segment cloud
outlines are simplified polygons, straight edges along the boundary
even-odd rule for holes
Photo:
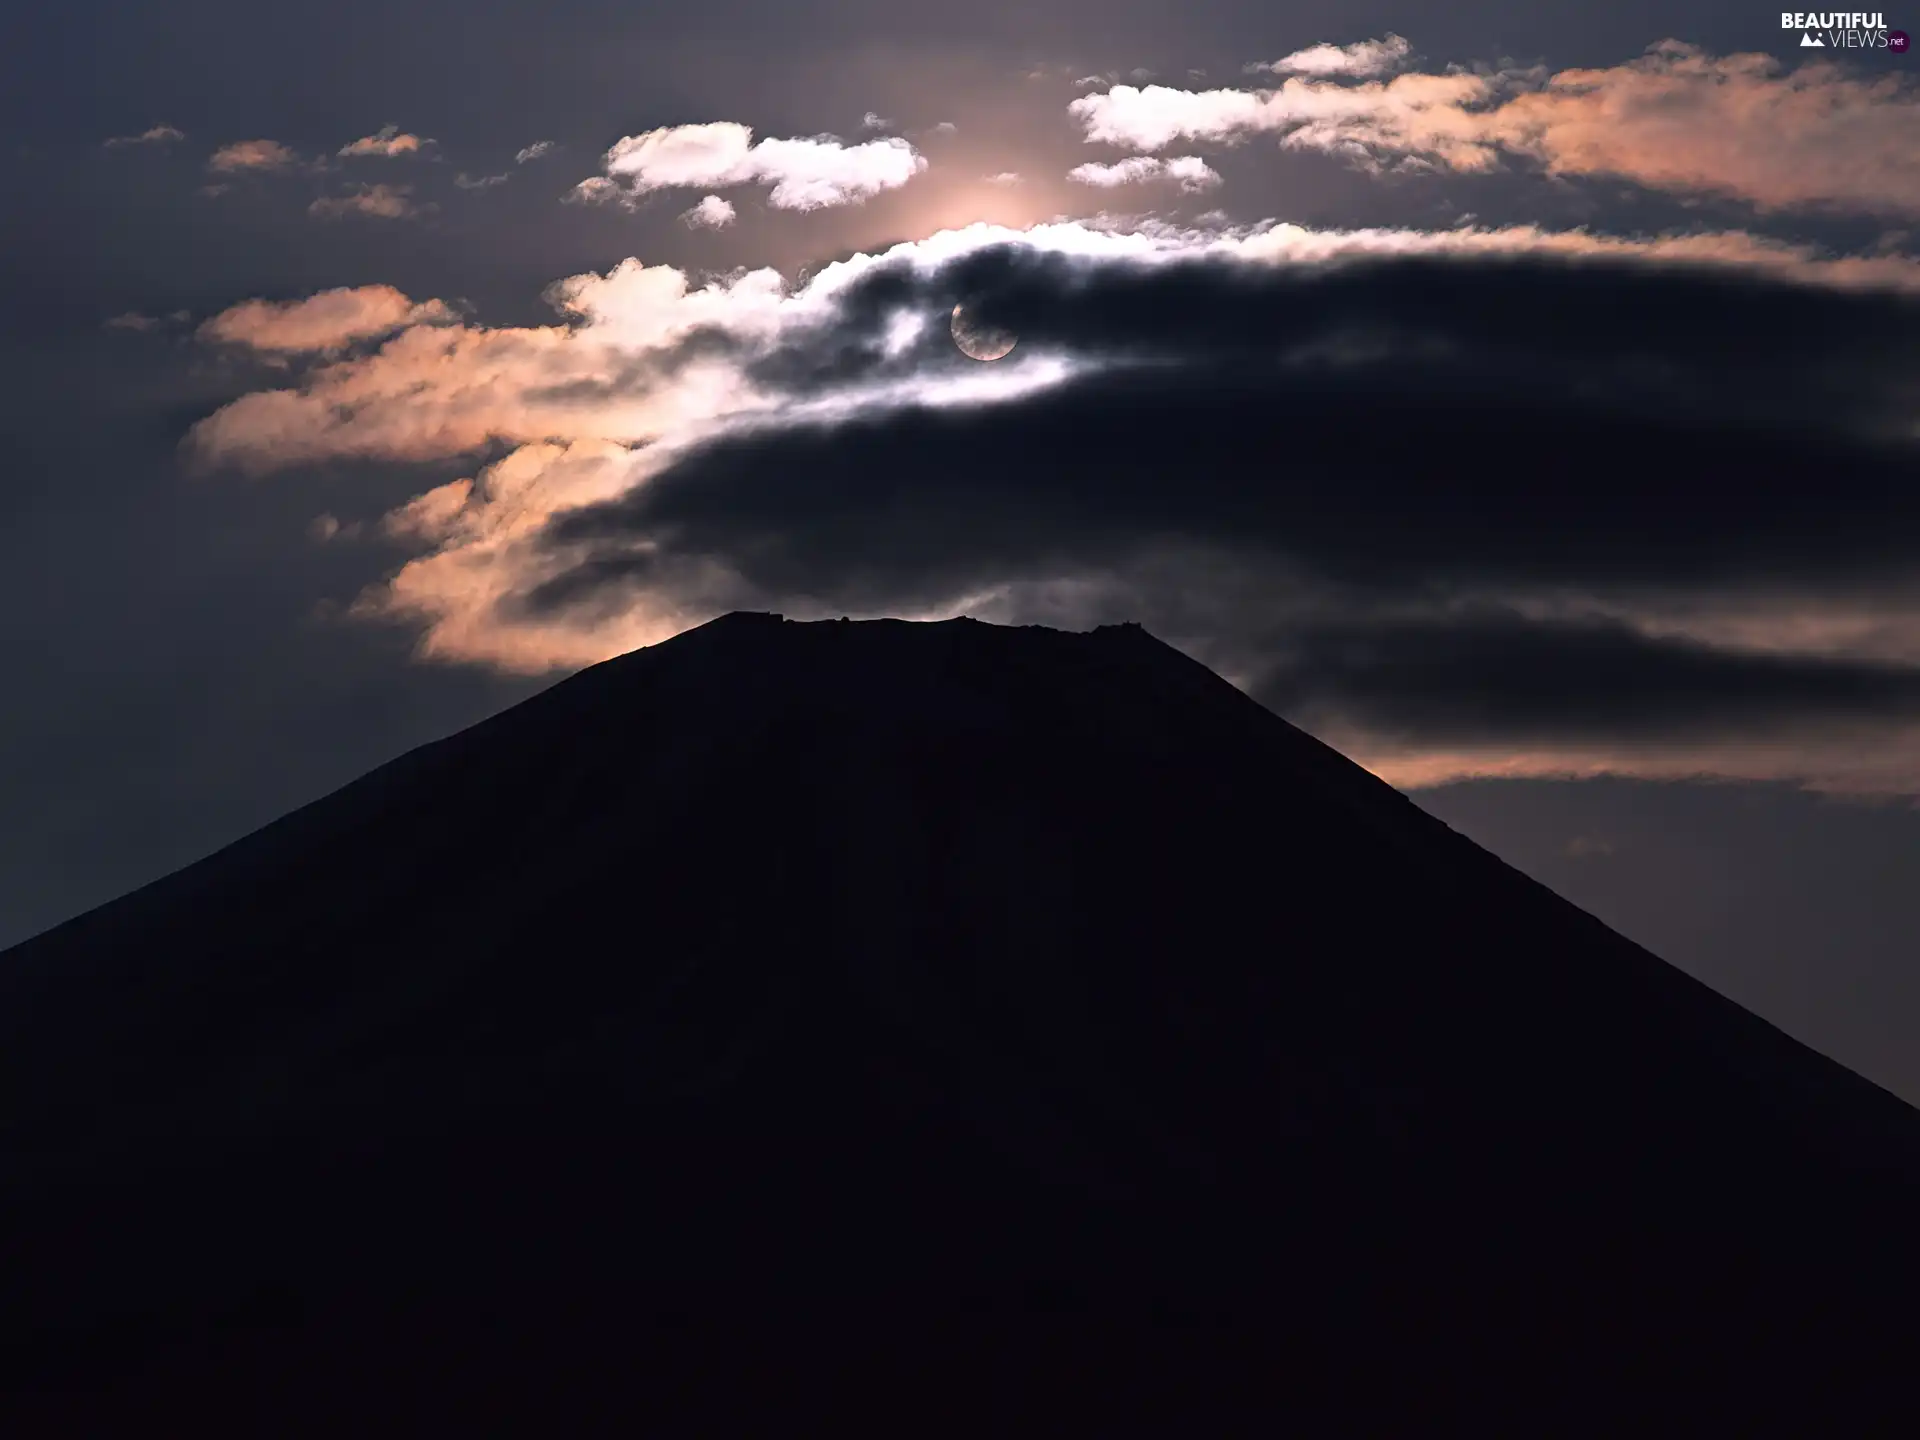
[[[1197,156],[1169,158],[1135,156],[1110,164],[1083,164],[1068,172],[1068,179],[1083,184],[1106,188],[1151,181],[1170,180],[1177,182],[1183,192],[1194,193],[1219,185],[1222,177]]]
[[[436,143],[410,133],[401,132],[397,125],[389,124],[373,134],[353,141],[336,152],[342,157],[380,157],[391,158],[419,154]]]
[[[353,192],[340,196],[322,197],[309,204],[309,213],[317,217],[335,219],[350,215],[389,219],[408,218],[422,213],[424,208],[416,205],[411,198],[411,186],[378,183],[360,185]]]
[[[1672,594],[1841,596],[1864,585],[1920,586],[1908,537],[1920,518],[1920,461],[1907,408],[1920,357],[1908,339],[1920,303],[1641,265],[1425,258],[1303,272],[1235,263],[1099,264],[1057,257],[968,261],[916,278],[893,272],[841,300],[837,333],[792,339],[828,363],[778,368],[789,391],[846,386],[845,345],[910,295],[937,312],[956,294],[973,294],[1038,351],[1066,348],[1095,362],[1062,382],[987,406],[907,405],[795,424],[756,424],[697,444],[615,500],[557,516],[546,553],[567,561],[503,613],[533,619],[646,613],[654,603],[805,604],[851,612],[990,610],[1028,618],[1064,607],[1083,620],[1144,614],[1158,629],[1199,633],[1255,693],[1391,774],[1434,780],[1487,771],[1686,770],[1920,787],[1920,664],[1822,650],[1788,634],[1765,646],[1687,634],[1651,619]],[[1871,764],[1856,757],[1866,735],[1885,745]],[[1775,414],[1779,394],[1801,397],[1795,415]]]
[[[555,148],[555,142],[548,140],[537,141],[518,151],[515,156],[515,164],[525,164],[538,159],[552,152]]]
[[[159,327],[161,321],[156,317],[136,312],[127,312],[111,318],[104,322],[105,328],[142,332],[150,331]]]
[[[1404,37],[1390,33],[1380,40],[1364,41],[1344,46],[1321,43],[1293,53],[1277,61],[1247,67],[1253,71],[1261,71],[1283,76],[1294,75],[1322,78],[1340,77],[1369,78],[1401,69],[1412,54],[1412,46]]]
[[[894,121],[880,116],[877,112],[869,110],[863,116],[863,128],[878,130],[892,128]]]
[[[1023,178],[1018,172],[1008,171],[1003,171],[982,177],[986,183],[998,186],[1007,187],[1015,186],[1023,183]]]
[[[1290,633],[1272,675],[1258,687],[1263,699],[1292,713],[1383,732],[1411,730],[1441,746],[1480,742],[1494,730],[1518,749],[1563,742],[1674,743],[1740,728],[1759,735],[1825,721],[1920,720],[1920,667],[1868,660],[1730,649],[1688,639],[1651,636],[1620,619],[1603,616],[1553,620],[1496,607],[1473,607],[1397,620],[1347,619]]]
[[[138,134],[112,137],[102,142],[106,147],[113,148],[135,145],[164,145],[186,139],[184,132],[168,124],[159,123]]]
[[[746,184],[769,185],[768,203],[776,209],[808,210],[859,203],[884,191],[902,186],[927,167],[926,162],[905,139],[887,138],[848,145],[831,136],[753,141],[751,127],[727,121],[662,128],[623,138],[604,155],[605,174],[576,187],[581,198],[597,202],[616,200],[629,204],[656,190],[679,188],[722,188]]]
[[[435,326],[453,322],[455,312],[438,300],[416,303],[392,286],[376,285],[353,288],[338,288],[293,301],[248,300],[224,310],[203,323],[198,332],[201,340],[236,345],[266,353],[287,354],[336,351],[358,341],[376,338],[410,326]]]
[[[502,174],[472,177],[462,172],[454,176],[454,184],[459,188],[471,190],[487,189],[506,183],[510,177],[507,173]]]
[[[298,158],[292,150],[276,141],[264,139],[256,139],[230,143],[216,150],[208,160],[208,168],[219,173],[230,173],[243,171],[280,169],[292,165]]]
[[[596,205],[620,203],[628,197],[618,184],[604,177],[589,177],[572,188],[563,199],[567,203]]]
[[[353,540],[361,534],[362,526],[357,522],[343,522],[330,513],[321,513],[308,524],[308,534],[315,543],[326,544],[341,540]]]
[[[735,207],[723,198],[715,195],[709,195],[681,215],[681,220],[691,228],[722,228],[733,223],[737,217]]]
[[[736,607],[1085,624],[1138,618],[1400,784],[1484,774],[1734,774],[1872,791],[1920,784],[1920,572],[1909,538],[1920,521],[1915,418],[1920,263],[1890,255],[1837,258],[1739,233],[1638,239],[1528,229],[1325,232],[1272,224],[1222,232],[1128,232],[1061,223],[1022,232],[978,226],[828,265],[797,289],[769,270],[692,283],[680,270],[632,262],[552,288],[559,323],[533,327],[404,324],[379,343],[227,404],[193,429],[192,458],[260,473],[343,458],[486,462],[387,515],[381,528],[415,555],[357,602],[355,614],[417,625],[425,655],[531,672],[589,663]],[[959,297],[1022,334],[1015,359],[967,366],[939,322]],[[396,292],[379,310],[389,323],[412,303]]]
[[[940,135],[947,136],[958,133],[958,126],[952,122],[944,121],[935,124],[932,128],[932,133]]]
[[[1901,75],[1863,77],[1831,62],[1789,68],[1757,53],[1717,58],[1695,47],[1668,40],[1631,63],[1604,69],[1398,75],[1390,80],[1350,84],[1295,76],[1273,90],[1189,90],[1124,86],[1074,100],[1068,108],[1089,141],[1154,152],[1181,141],[1229,143],[1256,133],[1273,133],[1289,148],[1326,151],[1372,169],[1397,160],[1481,173],[1521,160],[1557,176],[1614,176],[1659,190],[1733,197],[1765,210],[1822,207],[1881,214],[1920,215],[1920,150],[1904,139],[1920,130],[1920,88]]]

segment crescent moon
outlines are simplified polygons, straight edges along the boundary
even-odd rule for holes
[[[974,319],[964,303],[955,306],[951,316],[950,329],[956,345],[963,353],[976,360],[986,362],[1002,359],[1014,349],[1018,341],[1017,335],[1010,331],[981,324]]]

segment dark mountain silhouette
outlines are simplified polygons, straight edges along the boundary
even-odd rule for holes
[[[1090,1335],[1135,1335],[1131,1362],[1100,1361],[1099,1393],[1182,1352],[1217,1362],[1254,1336],[1355,1334],[1402,1381],[1420,1357],[1562,1333],[1626,1354],[1699,1357],[1704,1337],[1766,1339],[1799,1356],[1910,1302],[1920,1114],[1617,936],[1136,626],[1073,634],[960,622],[800,623],[741,613],[586,671],[480,725],[411,753],[199,863],[0,955],[0,1162],[7,1380],[47,1413],[115,1380],[120,1398],[253,1386],[279,1419],[414,1380],[476,1405],[510,1389],[654,1404],[691,1375],[814,1374],[856,1334],[895,1345],[887,1373],[924,1396],[960,1393],[956,1356],[1047,1334],[1047,1375],[1065,1387]]]

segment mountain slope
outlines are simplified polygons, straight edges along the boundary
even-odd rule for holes
[[[802,623],[738,614],[587,671],[476,727],[412,753],[183,871],[0,955],[0,1179],[7,1193],[5,1315],[28,1373],[137,1351],[196,1326],[343,1333],[379,1315],[581,1315],[580,1327],[885,1307],[893,1314],[1134,1312],[1241,1320],[1303,1308],[1475,1286],[1488,1308],[1640,1284],[1711,1296],[1723,1318],[1762,1302],[1862,1303],[1911,1274],[1903,1224],[1920,1192],[1920,1115],[1561,902],[1136,626],[1078,635],[959,622]]]

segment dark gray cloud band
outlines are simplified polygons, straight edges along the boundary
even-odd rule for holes
[[[558,516],[544,542],[578,562],[516,603],[535,615],[612,603],[625,587],[673,588],[679,575],[730,575],[712,601],[908,611],[1050,578],[1108,576],[1107,599],[1148,620],[1194,611],[1190,593],[1234,572],[1234,599],[1204,607],[1222,646],[1280,707],[1433,739],[1545,736],[1652,738],[1827,720],[1920,718],[1915,672],[1881,658],[1739,651],[1643,634],[1616,618],[1527,619],[1512,597],[1570,593],[1728,603],[1789,593],[1858,606],[1910,584],[1920,566],[1920,307],[1912,298],[1646,265],[1418,258],[1314,267],[1100,263],[1008,249],[977,254],[930,274],[886,269],[854,288],[833,322],[759,363],[759,377],[802,397],[949,362],[936,330],[915,350],[888,357],[881,339],[903,308],[938,313],[962,298],[1034,352],[1066,354],[1082,367],[1074,378],[1020,398],[972,406],[908,406],[837,421],[760,428],[700,447],[620,501]]]

